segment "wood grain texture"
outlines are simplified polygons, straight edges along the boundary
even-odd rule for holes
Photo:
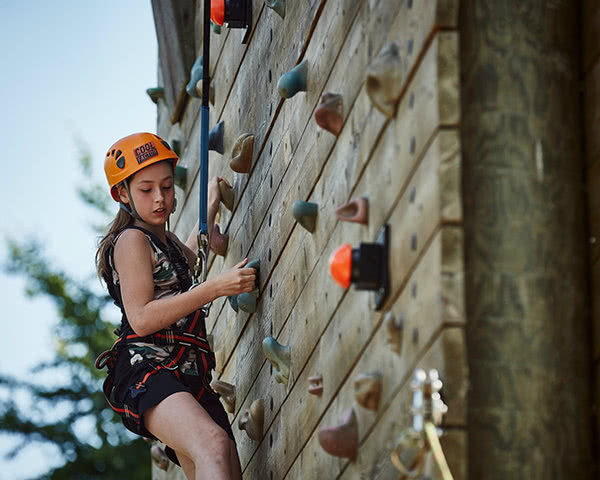
[[[595,0],[584,0],[582,9],[583,39],[583,69],[584,73],[589,72],[598,61],[600,56],[600,3]]]

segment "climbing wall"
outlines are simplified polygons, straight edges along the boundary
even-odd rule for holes
[[[592,303],[591,307],[594,333],[593,337],[594,349],[593,347],[594,411],[596,422],[596,438],[600,440],[600,417],[599,413],[600,391],[600,130],[600,41],[600,3],[592,0],[585,0],[583,8],[583,43],[582,68],[584,83],[584,111],[585,143],[588,189],[588,204],[590,247],[590,278]],[[596,453],[596,459],[600,458],[600,448]]]
[[[210,176],[223,176],[233,184],[234,203],[231,212],[221,205],[217,222],[228,238],[227,255],[211,257],[210,275],[216,275],[247,257],[261,262],[256,312],[235,311],[224,297],[214,301],[207,323],[217,356],[216,378],[235,386],[235,403],[230,414],[245,479],[355,478],[400,478],[391,455],[413,422],[411,381],[416,368],[437,369],[443,384],[441,395],[448,409],[443,422],[442,446],[454,479],[466,478],[466,404],[467,378],[464,341],[463,236],[460,184],[458,21],[458,0],[321,0],[291,1],[277,11],[253,0],[253,28],[247,45],[241,43],[242,32],[225,28],[211,34],[210,63],[214,102],[210,108],[210,129],[223,122],[223,153],[209,151]],[[158,133],[180,149],[180,164],[188,169],[177,190],[179,206],[173,222],[179,238],[187,238],[198,217],[200,138],[200,101],[184,92],[194,58],[202,53],[202,3],[166,1],[153,1],[159,48],[159,84],[166,92],[158,102]],[[374,292],[343,288],[330,277],[329,258],[344,243],[354,247],[375,242],[384,224],[389,225],[389,294],[380,311],[375,311]],[[270,337],[290,350],[289,368],[273,366],[263,352],[263,340]],[[239,137],[253,135],[250,172],[233,172],[245,151]],[[289,98],[283,98],[277,88],[281,77],[302,62],[307,84],[296,94],[297,79],[286,77],[280,85]],[[252,404],[259,399],[265,408],[261,425],[247,426]],[[183,473],[172,465],[165,472],[153,465],[153,479],[184,479]],[[320,445],[320,431],[347,447],[332,455]],[[367,198],[369,214],[364,223],[346,221],[362,203]],[[331,113],[320,101],[326,91],[342,97],[325,97],[335,105]],[[429,457],[426,467],[432,478],[440,478],[439,470]],[[316,116],[332,120],[328,131],[315,120]],[[339,217],[335,210],[356,199]],[[293,210],[306,216],[295,219]]]

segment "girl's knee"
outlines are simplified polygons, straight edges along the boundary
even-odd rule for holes
[[[215,426],[215,427],[206,438],[206,441],[201,444],[195,446],[192,459],[196,464],[205,462],[207,458],[213,459],[217,462],[228,462],[231,454],[231,444],[229,436],[227,434],[222,428]]]

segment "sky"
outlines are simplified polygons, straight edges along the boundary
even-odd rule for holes
[[[5,209],[0,215],[0,264],[4,263],[6,238],[23,239],[34,237],[44,244],[47,258],[75,278],[97,282],[94,272],[94,257],[97,237],[91,226],[101,220],[77,198],[76,188],[84,182],[104,183],[103,160],[106,151],[117,139],[137,131],[156,132],[156,107],[144,91],[157,84],[157,44],[150,0],[104,0],[100,2],[87,0],[0,0],[0,138],[2,146],[0,203]],[[0,372],[27,375],[31,367],[52,357],[53,345],[52,329],[57,317],[54,307],[44,298],[25,298],[23,280],[0,273],[4,343],[0,355]],[[3,455],[15,441],[0,435],[0,480],[21,480],[43,472],[57,460],[55,452],[36,445],[29,446],[14,462],[8,462]],[[83,176],[79,162],[83,146],[92,154],[93,173],[91,178]],[[22,337],[26,332],[27,344],[10,340]]]

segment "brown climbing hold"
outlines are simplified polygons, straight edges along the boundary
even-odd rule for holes
[[[167,471],[169,464],[169,459],[163,449],[163,448],[158,445],[153,445],[151,448],[151,457],[153,461],[157,466],[160,470]]]
[[[355,398],[360,405],[367,409],[375,411],[378,409],[381,393],[381,387],[382,377],[379,372],[374,372],[376,373],[361,374],[356,378],[354,383],[355,393]]]
[[[334,456],[348,458],[352,460],[356,458],[358,447],[358,431],[356,415],[353,409],[351,408],[345,412],[341,425],[331,427],[321,427],[319,431],[319,441],[322,448],[328,453]]]
[[[386,332],[386,342],[394,352],[400,354],[402,347],[403,332],[404,324],[402,316],[400,316],[397,320],[394,315],[391,311],[386,313],[384,317],[384,321]]]
[[[343,124],[343,98],[341,95],[328,92],[322,94],[320,102],[315,111],[315,120],[319,126],[337,136],[338,136],[341,131]]]
[[[218,185],[220,193],[220,199],[224,206],[230,211],[232,211],[234,203],[234,196],[232,187],[227,184],[227,182],[222,179],[218,181]]]
[[[226,410],[230,413],[234,413],[235,409],[236,399],[236,391],[235,386],[226,382],[218,380],[214,380],[211,385],[212,389],[218,393],[224,401]]]
[[[348,203],[341,206],[336,209],[336,216],[340,221],[344,221],[358,223],[365,225],[368,225],[368,199],[365,197],[359,197],[351,199]]]
[[[253,154],[254,138],[253,134],[247,133],[241,135],[235,142],[232,152],[232,159],[230,163],[230,166],[232,170],[238,173],[249,173],[251,168]]]
[[[378,110],[390,118],[394,116],[396,105],[399,99],[403,84],[400,54],[398,44],[392,43],[383,48],[377,57],[367,69],[366,88],[368,94],[372,102]]]
[[[321,375],[317,375],[319,376],[312,376],[308,378],[308,384],[309,382],[308,391],[309,393],[315,395],[320,396],[322,395],[323,387],[323,380]]]
[[[229,238],[227,234],[221,234],[219,225],[214,223],[210,238],[210,246],[212,251],[216,254],[221,256],[225,256],[227,251]]]
[[[238,426],[241,430],[245,430],[250,438],[257,441],[261,440],[263,436],[264,412],[264,403],[262,399],[257,399],[252,404],[250,408],[245,410],[240,417],[238,422]]]

